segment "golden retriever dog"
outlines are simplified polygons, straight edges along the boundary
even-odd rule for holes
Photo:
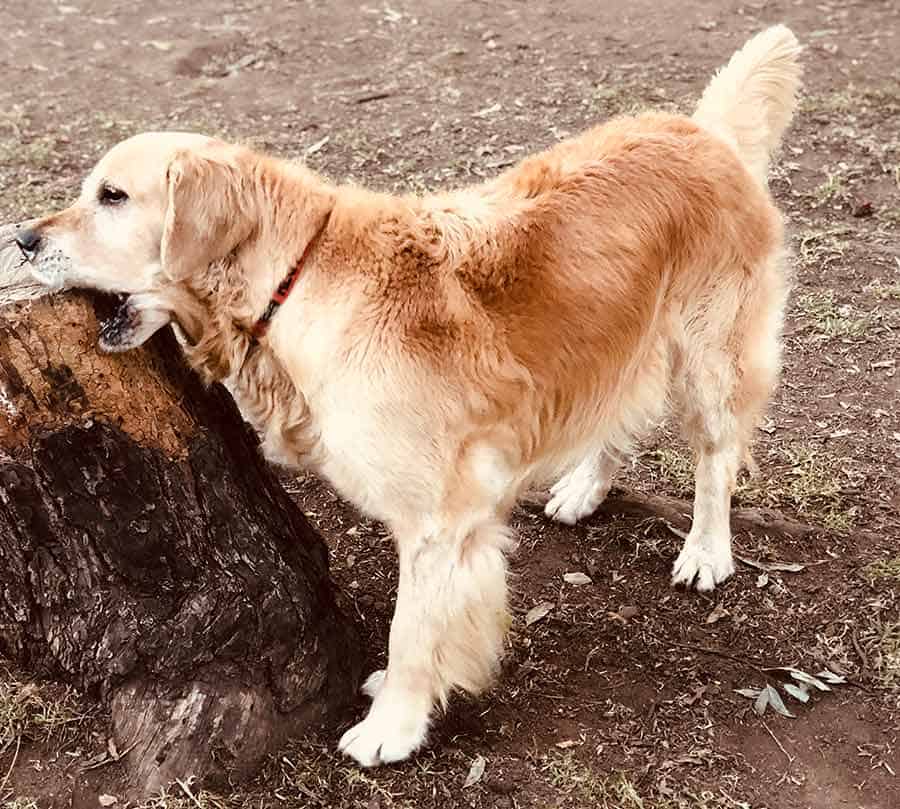
[[[387,670],[373,674],[363,687],[373,703],[366,718],[344,734],[339,748],[364,766],[404,759],[423,744],[433,712],[457,689],[477,694],[495,675],[508,626],[506,554],[513,545],[507,517],[525,488],[556,479],[546,511],[551,518],[573,524],[599,505],[623,456],[667,412],[677,417],[696,454],[696,490],[692,528],[674,565],[672,583],[707,591],[733,573],[729,518],[731,490],[779,373],[780,335],[787,290],[782,221],[766,187],[767,164],[794,112],[800,47],[790,30],[778,25],[754,37],[709,84],[692,118],[659,113],[619,118],[537,154],[482,185],[425,196],[396,196],[328,183],[304,166],[196,134],[154,133],[135,136],[112,149],[91,172],[76,203],[20,232],[17,239],[37,278],[52,287],[86,287],[128,295],[118,316],[103,326],[100,343],[108,350],[130,349],[173,322],[188,361],[207,379],[226,384],[273,462],[314,469],[363,512],[386,523],[395,537],[400,573]]]

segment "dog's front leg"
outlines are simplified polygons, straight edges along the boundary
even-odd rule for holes
[[[366,767],[405,759],[424,743],[434,707],[444,706],[455,688],[477,694],[490,683],[497,668],[508,620],[506,601],[506,550],[511,543],[506,525],[494,518],[469,516],[417,539],[399,537],[400,577],[396,607],[390,633],[388,669],[371,675],[363,689],[374,700],[366,718],[343,735],[338,748]]]

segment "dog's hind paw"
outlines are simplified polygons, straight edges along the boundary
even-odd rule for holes
[[[700,542],[693,541],[689,538],[686,542],[673,567],[672,578],[672,586],[693,587],[699,591],[706,592],[713,590],[716,585],[724,581],[734,573],[735,569],[729,542],[711,547]]]

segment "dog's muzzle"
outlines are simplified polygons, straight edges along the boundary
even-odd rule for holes
[[[29,261],[33,261],[37,254],[42,242],[42,238],[38,230],[27,228],[17,232],[14,238],[17,245],[25,258]]]

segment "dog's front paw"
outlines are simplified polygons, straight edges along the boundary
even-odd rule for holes
[[[705,544],[701,542],[694,541],[689,538],[686,542],[673,567],[672,586],[695,587],[698,591],[705,592],[713,590],[716,585],[724,581],[734,573],[735,569],[729,541]]]
[[[592,475],[586,475],[580,468],[567,473],[550,489],[551,497],[545,508],[545,515],[553,520],[569,525],[574,525],[580,520],[592,514],[604,500],[610,489],[610,483]]]
[[[396,702],[387,706],[376,702],[365,719],[347,731],[342,737],[338,746],[341,752],[354,759],[363,767],[371,767],[406,759],[422,745],[426,739],[429,721],[427,712],[411,710]]]

